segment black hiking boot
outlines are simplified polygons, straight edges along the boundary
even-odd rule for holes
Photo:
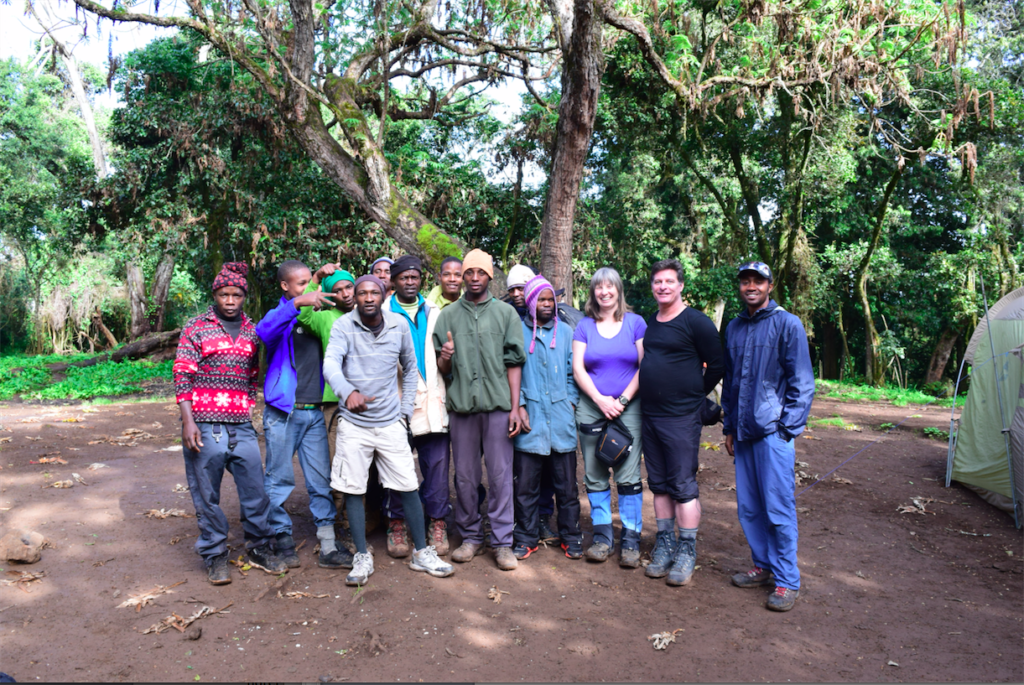
[[[288,568],[297,568],[301,566],[301,562],[297,554],[296,546],[293,537],[287,533],[278,533],[275,538],[274,547],[275,553],[278,558],[286,564]]]
[[[207,559],[208,574],[208,578],[211,584],[216,585],[223,585],[230,584],[232,581],[228,564],[229,552],[225,552],[220,555]]]
[[[248,550],[248,555],[249,563],[253,566],[261,569],[268,573],[277,575],[288,571],[288,567],[272,550],[270,544],[263,544],[265,545]]]

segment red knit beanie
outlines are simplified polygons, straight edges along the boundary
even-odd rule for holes
[[[212,290],[215,291],[222,287],[229,286],[237,287],[247,293],[247,282],[246,278],[248,270],[247,264],[243,262],[231,262],[229,263],[224,263],[220,272],[213,281]]]

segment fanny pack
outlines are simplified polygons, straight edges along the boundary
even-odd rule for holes
[[[632,451],[634,438],[618,417],[612,420],[603,420],[589,424],[579,424],[580,434],[599,437],[595,455],[604,465],[614,468],[623,463]]]

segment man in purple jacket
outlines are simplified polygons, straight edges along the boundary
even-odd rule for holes
[[[283,505],[294,489],[295,481],[292,457],[297,451],[320,544],[319,566],[325,568],[352,568],[353,556],[347,549],[336,545],[334,523],[336,512],[330,482],[331,468],[327,430],[322,411],[324,380],[322,374],[323,348],[320,339],[296,323],[302,307],[332,302],[332,295],[318,291],[304,292],[312,277],[310,270],[300,261],[288,260],[279,265],[277,277],[284,293],[277,307],[270,311],[256,327],[256,331],[267,350],[267,370],[264,386],[265,405],[263,423],[266,444],[265,489],[270,500],[269,523],[275,534],[276,554],[291,568],[301,566],[292,534],[292,522]]]

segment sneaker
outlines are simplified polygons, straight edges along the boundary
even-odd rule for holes
[[[754,588],[773,584],[773,575],[769,570],[756,566],[746,572],[733,575],[731,579],[732,584],[741,588]]]
[[[691,539],[681,539],[678,544],[676,554],[668,574],[666,581],[668,585],[677,586],[686,585],[691,581],[695,566],[696,559],[695,546],[695,541]]]
[[[794,606],[796,600],[799,595],[799,590],[777,586],[774,591],[768,598],[766,606],[769,610],[784,612],[791,610]]]
[[[438,556],[443,556],[448,554],[449,550],[449,543],[446,522],[442,519],[432,519],[428,528],[428,541],[435,549]]]
[[[318,557],[318,564],[320,568],[335,569],[344,568],[349,569],[353,568],[354,558],[353,553],[343,546],[339,546],[333,551],[327,554],[321,550]]]
[[[229,552],[224,552],[223,554],[213,557],[208,560],[208,578],[211,584],[216,585],[221,585],[230,584],[232,581],[228,564]]]
[[[513,553],[516,559],[520,560],[528,558],[532,553],[538,551],[538,546],[530,547],[524,544],[516,544],[513,549]]]
[[[672,564],[678,545],[678,541],[674,531],[658,531],[655,546],[651,553],[651,563],[646,567],[645,576],[653,578],[661,578],[667,575]]]
[[[388,526],[387,533],[387,551],[389,555],[394,558],[406,558],[410,553],[410,546],[408,542],[408,535],[404,520],[400,519],[391,519]]]
[[[583,557],[582,541],[570,541],[561,543],[561,549],[565,552],[565,556],[573,560],[577,560]]]
[[[274,545],[275,554],[280,559],[290,568],[297,568],[301,566],[301,562],[297,554],[296,546],[293,537],[288,533],[278,533],[275,538]]]
[[[505,571],[515,570],[518,566],[518,560],[510,547],[497,547],[494,551],[495,560],[499,569]]]
[[[452,552],[451,557],[452,561],[463,563],[468,563],[476,556],[482,554],[485,550],[483,543],[464,542]]]
[[[374,571],[373,556],[368,553],[357,553],[354,555],[352,571],[347,576],[345,581],[347,586],[360,586],[365,585],[369,577]]]
[[[640,565],[640,552],[638,548],[637,549],[622,547],[620,549],[620,559],[619,566],[625,568],[638,568]]]
[[[434,547],[430,546],[414,552],[410,564],[410,568],[415,571],[421,571],[435,577],[446,577],[454,574],[454,567],[440,559]]]
[[[595,562],[604,562],[608,559],[611,549],[609,545],[603,542],[594,542],[587,550],[585,556],[588,561]]]
[[[540,540],[548,541],[549,540],[558,539],[559,535],[550,526],[549,516],[540,516],[539,527],[538,531]]]
[[[288,566],[274,552],[269,544],[264,545],[248,550],[248,558],[250,565],[263,570],[268,573],[276,575],[288,572]]]

